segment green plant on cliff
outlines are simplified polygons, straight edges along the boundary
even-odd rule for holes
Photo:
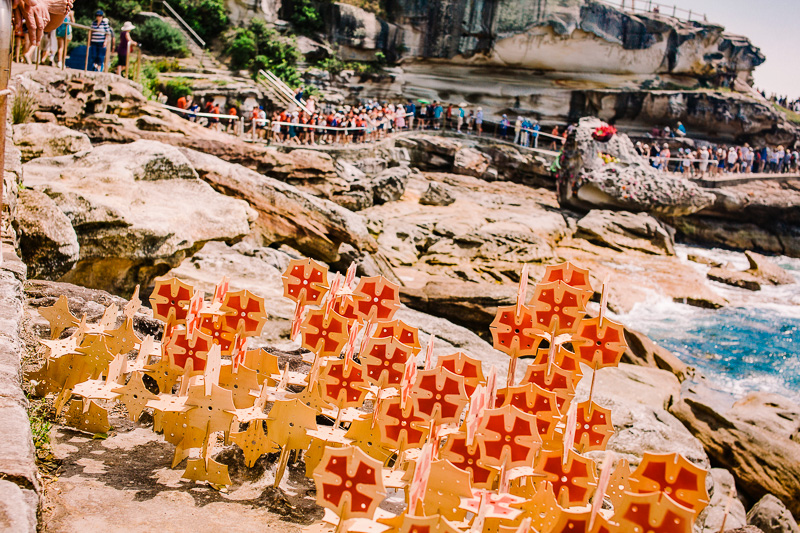
[[[196,33],[202,38],[207,41],[215,38],[222,34],[228,27],[229,21],[224,0],[179,0],[170,4]]]
[[[192,93],[191,82],[184,78],[175,78],[167,81],[163,86],[162,91],[168,98],[168,102],[174,105],[180,97],[189,95]]]
[[[143,49],[152,54],[174,57],[185,57],[189,54],[186,42],[181,32],[164,21],[157,18],[151,18],[134,29],[132,33],[133,39],[140,43]]]
[[[20,85],[17,89],[16,93],[13,98],[11,111],[13,124],[22,124],[30,121],[37,109],[38,105],[35,93]]]
[[[290,86],[297,86],[300,82],[300,77],[295,66],[302,57],[293,41],[281,36],[274,30],[267,27],[263,21],[256,19],[251,22],[248,28],[239,28],[229,35],[224,52],[229,56],[231,67],[235,69],[249,69],[255,76],[259,70],[270,70]]]
[[[773,106],[779,111],[785,114],[788,120],[793,123],[800,124],[800,113],[795,112],[776,103],[773,103]]]
[[[295,0],[292,4],[292,8],[289,20],[293,25],[296,32],[302,34],[306,35],[323,30],[323,19],[314,0]]]

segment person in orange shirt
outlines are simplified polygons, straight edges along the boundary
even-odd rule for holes
[[[233,132],[235,135],[237,132],[237,128],[238,120],[234,118],[229,118],[225,120],[225,132]],[[234,116],[238,115],[236,108],[232,106],[228,111],[227,115]]]
[[[185,96],[181,96],[177,101],[176,107],[180,109],[188,109],[188,104],[187,100]]]

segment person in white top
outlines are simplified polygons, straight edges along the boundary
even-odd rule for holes
[[[710,156],[709,152],[706,146],[702,146],[700,150],[699,155],[700,162],[699,167],[701,177],[704,177],[708,169],[708,167]]]

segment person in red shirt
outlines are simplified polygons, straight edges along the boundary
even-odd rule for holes
[[[189,105],[187,100],[185,96],[181,96],[177,101],[176,107],[180,109],[188,109]]]

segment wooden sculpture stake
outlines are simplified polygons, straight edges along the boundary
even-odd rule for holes
[[[429,370],[433,368],[433,354],[435,338],[435,334],[431,334],[429,340],[426,350],[424,366],[424,370]]]
[[[723,517],[720,528],[719,533],[724,533],[725,527],[732,503],[735,497],[736,492],[735,483],[731,488],[729,492],[728,497],[724,511]]]
[[[563,444],[562,459],[562,465],[566,465],[569,455],[569,453],[573,448],[575,438],[577,411],[577,404],[572,404],[569,409],[567,414],[565,431]]]
[[[607,451],[601,467],[601,474],[598,481],[597,488],[592,500],[591,509],[591,516],[589,524],[589,531],[593,528],[597,515],[602,506],[604,497],[611,477],[612,468],[613,452]]]

